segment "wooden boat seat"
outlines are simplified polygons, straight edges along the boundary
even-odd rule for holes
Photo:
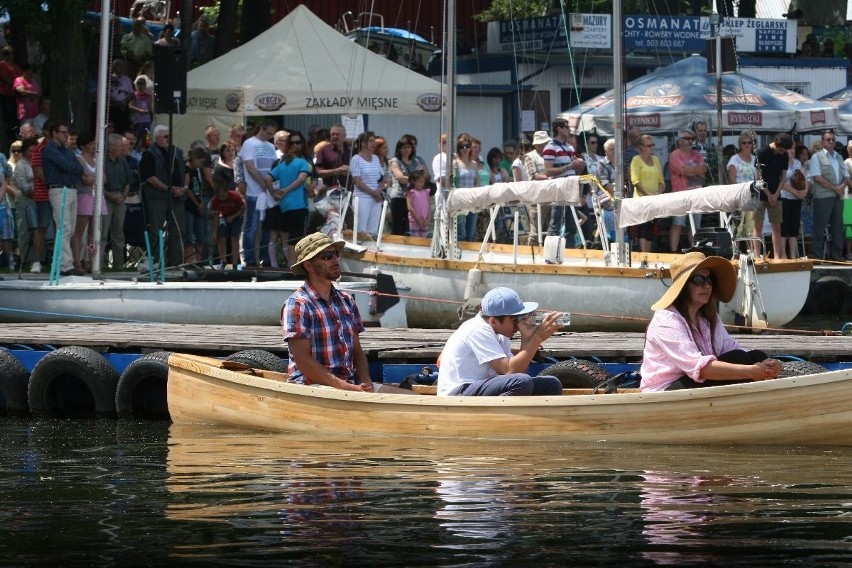
[[[416,385],[412,385],[412,390],[419,394],[426,395],[437,395],[437,385]],[[588,388],[568,388],[563,390],[563,395],[580,395],[605,394],[601,391],[594,394],[594,389]],[[621,388],[614,394],[621,393],[636,393],[641,392],[639,388]]]

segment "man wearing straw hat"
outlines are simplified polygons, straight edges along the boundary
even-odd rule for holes
[[[701,252],[689,252],[671,263],[670,269],[672,284],[658,301],[651,306],[655,313],[647,329],[643,360],[640,370],[642,391],[659,391],[692,388],[771,379],[776,378],[781,370],[781,363],[758,350],[747,351],[728,334],[718,313],[718,302],[728,302],[733,298],[737,283],[736,271],[729,260],[716,256],[707,257]]]
[[[285,339],[288,343],[289,353],[288,370],[291,382],[309,385],[324,385],[344,390],[387,393],[414,394],[411,390],[373,383],[370,376],[367,359],[360,344],[359,334],[365,330],[355,300],[332,284],[340,278],[339,255],[346,242],[333,240],[324,233],[316,232],[301,239],[295,246],[296,261],[291,267],[292,274],[305,277],[305,283],[285,301],[281,315],[281,322]]]

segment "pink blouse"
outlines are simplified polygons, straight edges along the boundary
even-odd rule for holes
[[[699,337],[696,339],[691,332],[687,321],[673,306],[663,310],[656,311],[647,330],[642,363],[640,370],[641,380],[640,388],[643,392],[662,391],[681,377],[685,375],[698,382],[704,382],[699,376],[702,369],[719,355],[743,347],[730,336],[718,315],[712,345],[709,322],[703,318],[699,318]]]

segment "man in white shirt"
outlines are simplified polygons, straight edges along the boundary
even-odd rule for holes
[[[529,318],[539,305],[533,302],[522,302],[516,291],[503,287],[498,287],[488,292],[482,299],[481,312],[461,325],[449,338],[440,356],[438,384],[438,395],[451,396],[553,396],[562,394],[561,382],[556,377],[548,376],[531,377],[526,372],[533,357],[542,343],[558,330],[559,313],[552,312],[545,315],[540,325],[531,322]],[[510,340],[518,331],[521,336],[521,346],[517,353],[512,353]]]
[[[257,266],[257,247],[256,238],[259,222],[259,216],[256,205],[259,195],[272,185],[265,178],[276,158],[275,148],[270,141],[278,129],[277,121],[270,119],[265,119],[260,125],[256,135],[245,140],[239,152],[245,171],[246,192],[245,196],[246,204],[246,209],[242,243],[243,261],[246,266]],[[267,255],[268,234],[261,234],[260,249],[263,255]],[[265,258],[266,264],[270,263],[269,258]]]

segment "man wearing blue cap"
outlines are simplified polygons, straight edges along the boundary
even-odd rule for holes
[[[562,386],[558,379],[551,376],[532,377],[526,373],[529,364],[542,343],[559,329],[559,313],[553,312],[545,315],[540,326],[530,322],[529,317],[539,306],[533,302],[523,302],[515,291],[505,287],[498,287],[488,292],[482,299],[480,313],[460,326],[449,338],[441,354],[438,381],[438,395],[451,396],[487,396],[562,395]],[[521,346],[517,353],[512,353],[510,340],[518,331],[521,336]]]

